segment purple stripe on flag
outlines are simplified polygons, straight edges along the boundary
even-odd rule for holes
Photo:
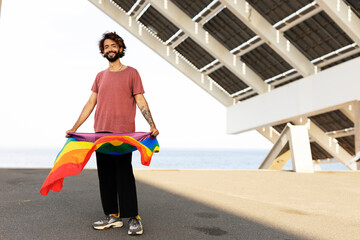
[[[138,141],[142,141],[150,137],[152,133],[148,132],[132,132],[130,133],[69,133],[67,134],[71,137],[75,137],[78,141],[94,142],[98,139],[102,137],[109,136],[129,136],[133,138]]]

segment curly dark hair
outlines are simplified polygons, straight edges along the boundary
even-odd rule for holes
[[[120,58],[122,58],[125,54],[126,46],[123,39],[115,32],[105,32],[102,36],[102,38],[99,42],[99,46],[100,52],[103,56],[104,54],[104,42],[107,38],[108,39],[115,41],[118,45],[118,46],[123,48],[122,52],[120,54]]]

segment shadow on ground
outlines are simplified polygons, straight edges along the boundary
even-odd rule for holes
[[[64,189],[59,193],[50,192],[45,198],[38,192],[50,169],[0,169],[0,239],[99,239],[132,239],[136,238],[127,235],[127,224],[126,220],[123,228],[98,231],[92,229],[91,223],[103,216],[98,188],[97,170],[84,170],[80,175],[67,178],[64,182]],[[290,239],[307,239],[287,233],[208,206],[154,187],[142,182],[137,182],[140,213],[144,223],[144,234],[140,238],[144,240],[149,239],[155,240],[190,239]]]

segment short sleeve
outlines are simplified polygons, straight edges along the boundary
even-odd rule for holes
[[[145,93],[142,83],[141,77],[140,76],[137,70],[135,69],[134,68],[134,73],[132,77],[132,94],[134,95],[138,94],[142,94]]]
[[[97,74],[97,75],[91,89],[92,92],[98,93],[99,87],[99,74]]]

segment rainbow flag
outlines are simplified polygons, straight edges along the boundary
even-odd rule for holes
[[[137,149],[141,155],[141,163],[146,166],[150,166],[151,159],[154,152],[159,152],[159,145],[157,139],[151,137],[150,133],[140,132],[136,132],[134,133],[69,133],[70,136],[62,149],[56,158],[53,167],[42,186],[40,192],[42,195],[46,196],[50,190],[58,192],[62,189],[64,177],[76,175],[81,172],[89,160],[93,152],[95,151],[107,154],[119,155],[131,152]]]

